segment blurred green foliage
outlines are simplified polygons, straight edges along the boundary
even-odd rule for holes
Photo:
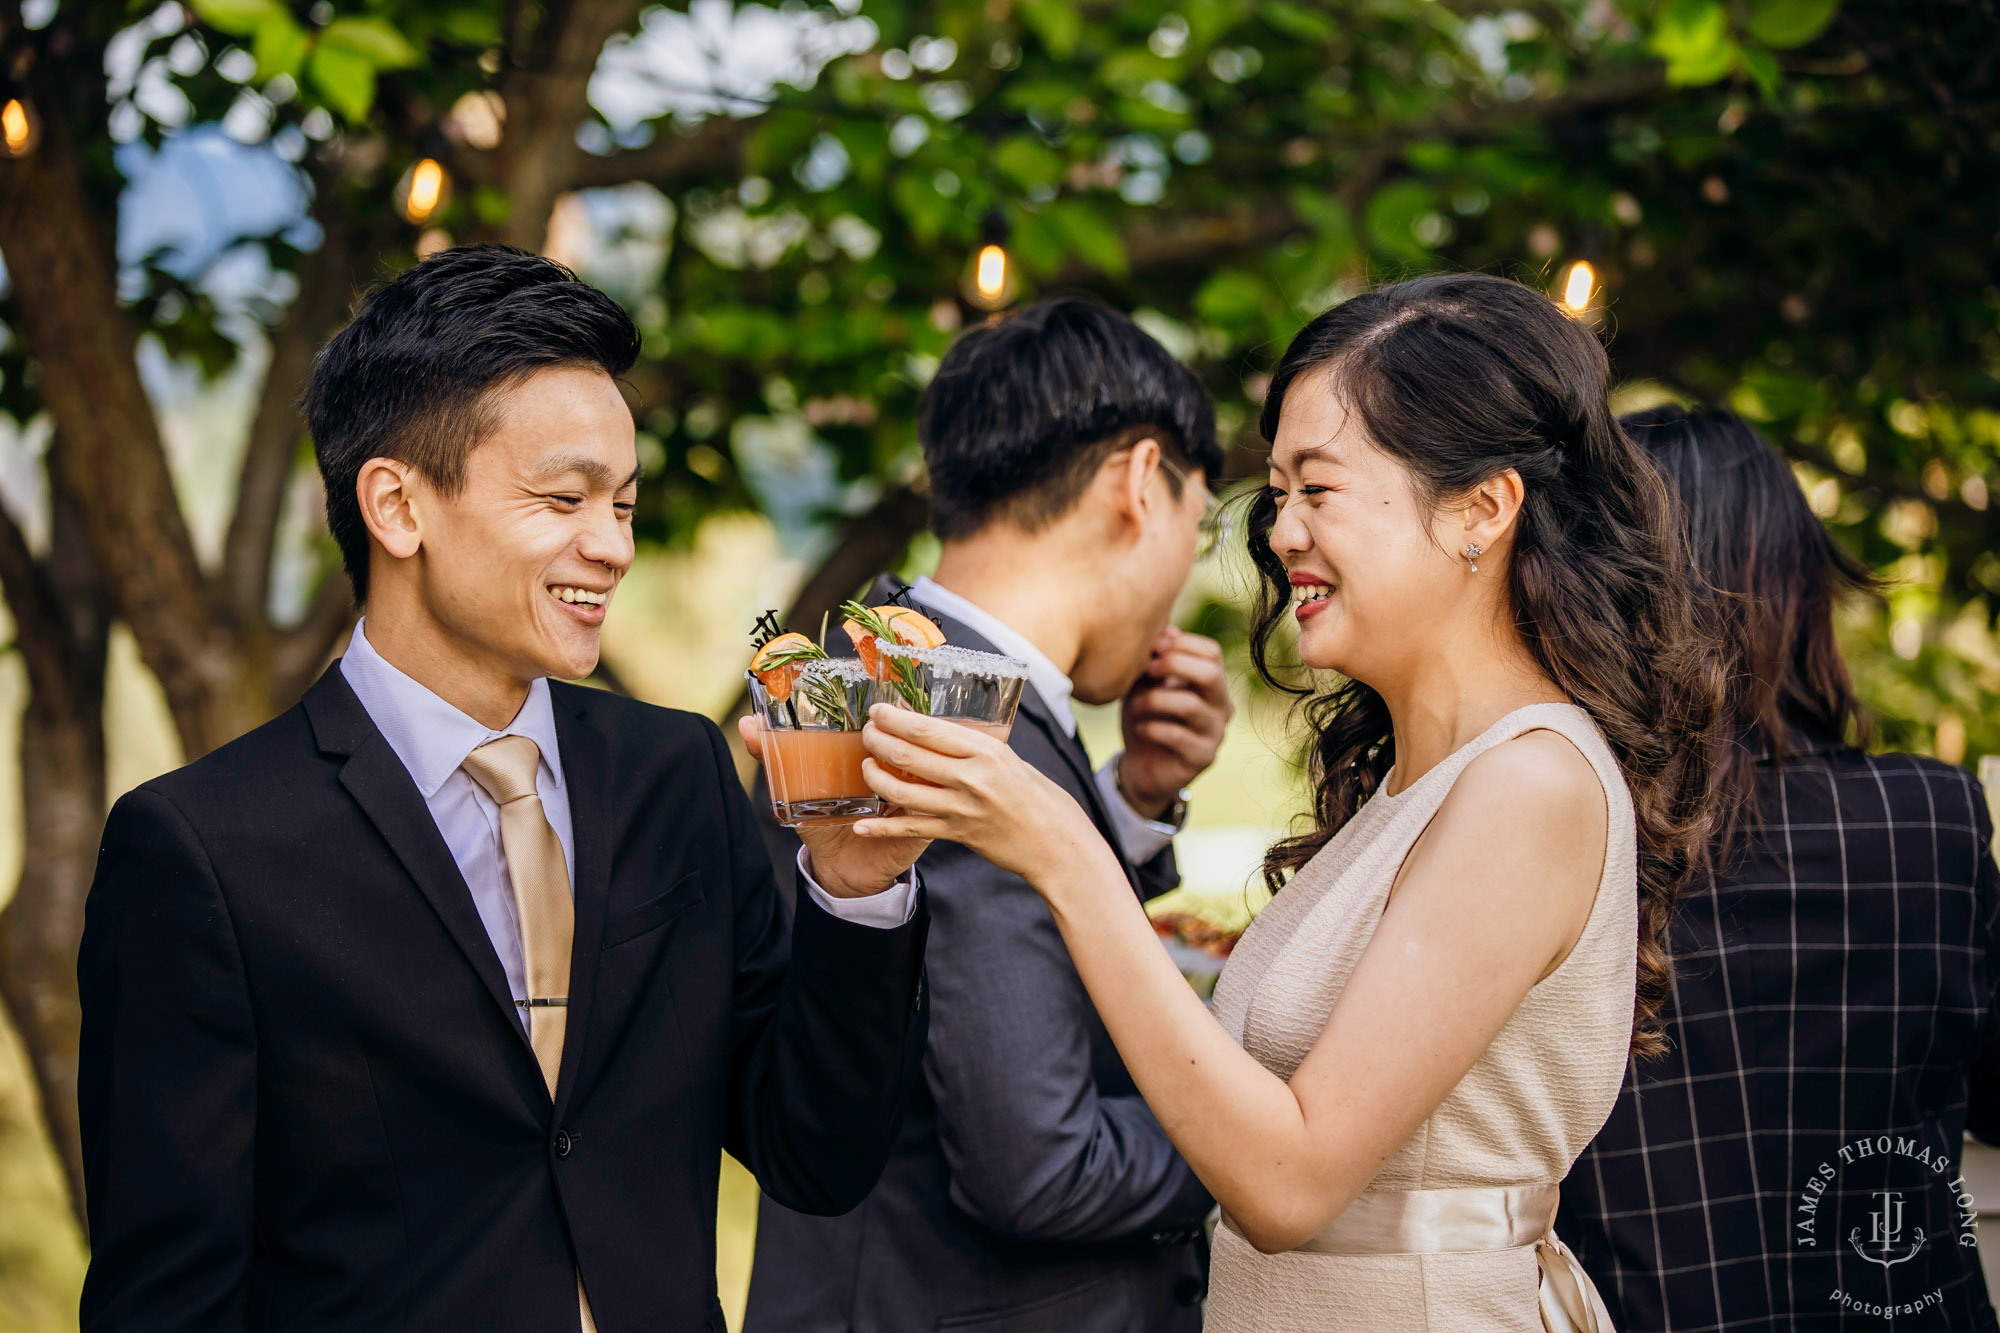
[[[649,117],[593,119],[580,128],[599,242],[588,274],[627,301],[647,336],[634,381],[650,481],[641,517],[652,539],[679,542],[708,514],[761,506],[808,549],[824,550],[834,519],[917,475],[913,410],[953,332],[983,314],[969,298],[967,265],[989,235],[1004,239],[1023,300],[1056,291],[1091,291],[1133,311],[1212,385],[1237,475],[1259,470],[1253,422],[1264,371],[1305,318],[1373,281],[1441,267],[1488,269],[1554,288],[1574,260],[1595,267],[1592,307],[1635,402],[1647,395],[1726,402],[1759,422],[1792,459],[1815,510],[1890,583],[1884,601],[1847,617],[1845,638],[1887,743],[1963,759],[2000,750],[2000,390],[2000,300],[1992,7],[1981,0],[1546,0],[1505,4],[1425,0],[1136,0],[1109,6],[1042,0],[863,0],[782,8],[797,32],[840,51],[797,85],[734,87],[719,47],[706,85],[675,87]],[[359,219],[388,210],[394,183],[418,156],[473,161],[450,110],[503,68],[510,7],[496,2],[196,0],[203,60],[167,71],[199,119],[218,119],[248,91],[270,102],[269,133],[309,130],[300,170]],[[167,347],[218,371],[232,351],[191,284],[147,262],[135,304]],[[648,10],[630,47],[748,32],[754,8],[698,9],[695,16]],[[427,224],[461,240],[489,233],[510,205],[470,179]],[[7,407],[34,408],[18,343],[0,353]],[[727,145],[713,170],[673,171],[674,150]],[[280,272],[297,266],[281,238],[255,238]],[[160,30],[147,49],[164,60],[178,30]],[[1203,622],[1227,630],[1233,614],[1218,605]]]

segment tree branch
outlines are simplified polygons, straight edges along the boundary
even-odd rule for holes
[[[29,687],[20,754],[23,826],[33,831],[23,850],[21,876],[13,899],[0,914],[0,994],[29,1054],[50,1135],[63,1162],[78,1220],[83,1221],[82,1156],[75,1095],[80,1027],[75,958],[105,805],[103,694],[110,609],[77,530],[74,498],[52,477],[52,549],[49,561],[35,561],[11,516],[0,510],[0,581],[15,619],[18,646],[28,667]]]
[[[690,133],[680,134],[668,129],[647,146],[603,156],[580,154],[574,159],[565,186],[570,189],[600,188],[635,181],[652,183],[667,193],[742,170],[744,145],[756,120],[711,115]]]
[[[39,150],[21,158],[0,158],[0,244],[16,294],[25,341],[35,357],[40,393],[58,428],[53,454],[73,492],[92,495],[82,513],[93,561],[163,687],[187,752],[198,755],[224,737],[213,707],[222,630],[210,605],[137,364],[135,330],[118,298],[112,242],[84,180],[80,155],[64,120],[50,117]],[[31,62],[31,96],[48,82],[46,65]],[[60,92],[52,89],[46,104],[55,105]]]
[[[574,135],[587,110],[587,85],[607,39],[634,23],[643,0],[570,0],[569,4],[548,6],[542,26],[531,38],[535,58],[528,62],[520,45],[511,50],[513,61],[499,83],[507,114],[502,142],[494,157],[494,184],[509,201],[509,214],[495,238],[537,252],[545,244],[548,221],[556,197],[568,187],[582,154]]]
[[[34,557],[19,526],[4,507],[0,505],[0,589],[15,625],[15,647],[24,660],[30,692],[47,691],[60,696],[67,688],[69,677],[69,627],[63,614],[60,598],[45,568]]]
[[[313,213],[324,235],[320,247],[300,263],[298,294],[270,334],[270,361],[253,418],[240,470],[235,506],[223,546],[223,563],[218,575],[224,602],[238,626],[261,627],[267,622],[272,557],[284,507],[285,491],[297,460],[304,431],[297,405],[319,345],[346,320],[354,287],[354,277],[381,248],[377,238],[359,239],[332,180],[318,180]]]
[[[276,707],[286,707],[302,695],[320,673],[354,623],[357,615],[351,583],[344,571],[336,569],[326,574],[300,623],[279,636],[274,647],[272,666],[272,701]]]

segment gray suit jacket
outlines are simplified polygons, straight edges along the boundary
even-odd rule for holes
[[[931,1032],[924,1073],[906,1105],[901,1132],[881,1182],[859,1209],[838,1218],[809,1217],[762,1200],[745,1333],[925,1333],[946,1329],[1009,1333],[1197,1333],[1206,1262],[1201,1226],[1212,1202],[1140,1098],[1092,1005],[1048,911],[1029,885],[953,844],[937,843],[920,862],[930,908]],[[1013,749],[1075,797],[1116,848],[1083,746],[1063,731],[1030,687],[1010,738]],[[1171,847],[1141,866],[1127,868],[1135,894],[1149,899],[1179,883]],[[934,614],[950,643],[989,651],[991,646],[966,626]],[[790,867],[798,844],[769,822],[776,864]],[[870,600],[884,601],[898,585],[877,583]]]

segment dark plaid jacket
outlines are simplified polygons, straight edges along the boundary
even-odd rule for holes
[[[1928,759],[1819,745],[1757,775],[1760,810],[1744,856],[1684,899],[1671,935],[1677,973],[1667,1016],[1672,1052],[1631,1072],[1610,1121],[1564,1182],[1558,1228],[1596,1280],[1621,1333],[1667,1330],[1916,1329],[1995,1330],[1958,1166],[1968,1126],[1983,1138],[2000,1137],[2000,881],[1990,849],[1991,823],[1980,787],[1966,771]]]

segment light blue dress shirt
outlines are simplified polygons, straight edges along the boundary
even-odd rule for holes
[[[538,746],[537,790],[546,816],[563,847],[566,871],[573,889],[575,872],[573,824],[547,680],[534,681],[524,706],[505,728],[493,731],[384,659],[367,640],[365,617],[355,628],[340,664],[343,676],[413,780],[462,875],[516,1001],[528,999],[518,917],[501,841],[498,805],[460,766],[473,749],[506,735],[526,736]],[[887,929],[907,922],[916,907],[914,874],[872,898],[840,899],[827,894],[806,874],[801,877],[817,903],[834,916],[865,925]],[[527,1009],[517,1010],[525,1025]]]

